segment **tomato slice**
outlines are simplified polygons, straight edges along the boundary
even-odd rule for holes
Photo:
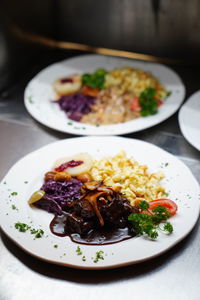
[[[178,207],[176,203],[173,201],[169,199],[159,199],[155,200],[148,202],[149,206],[149,211],[152,212],[153,208],[155,208],[157,206],[162,206],[166,207],[169,212],[170,212],[171,216],[175,215],[177,211]],[[147,213],[149,212],[143,211],[141,212],[143,213]]]
[[[140,112],[141,111],[141,107],[139,103],[139,97],[135,96],[132,101],[131,103],[131,107],[130,107],[132,111],[136,112]]]

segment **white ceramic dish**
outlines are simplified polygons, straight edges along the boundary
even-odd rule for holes
[[[184,103],[179,112],[179,116],[178,116],[180,128],[183,135],[188,142],[193,146],[200,151],[200,91],[197,91],[197,92],[190,96],[188,100]]]
[[[184,238],[191,230],[197,221],[200,203],[199,198],[200,190],[197,182],[188,168],[174,156],[151,144],[137,140],[119,137],[83,137],[64,140],[43,147],[36,151],[29,154],[16,163],[10,170],[0,184],[1,204],[0,217],[2,230],[15,242],[23,249],[32,255],[40,259],[53,263],[76,268],[87,269],[102,269],[119,267],[141,262],[157,256],[168,250]],[[114,244],[100,246],[84,245],[80,245],[83,255],[77,255],[76,251],[78,244],[72,242],[69,237],[58,237],[52,234],[49,229],[49,225],[53,215],[44,211],[32,208],[28,205],[27,201],[32,193],[41,187],[43,180],[44,173],[48,171],[56,159],[63,156],[76,153],[80,150],[84,152],[88,152],[96,159],[109,155],[114,155],[120,150],[124,149],[128,156],[132,156],[140,163],[148,165],[150,172],[160,170],[164,172],[166,177],[163,181],[163,185],[169,193],[169,197],[177,203],[178,207],[178,213],[170,221],[174,227],[174,233],[169,236],[161,233],[155,242],[143,237],[134,238]],[[14,224],[18,222],[29,224],[32,228],[44,230],[45,234],[42,238],[34,239],[32,234],[28,231],[24,233],[17,230]],[[101,250],[104,252],[104,259],[95,263],[94,260],[96,252]],[[84,254],[86,261],[81,260]]]
[[[153,126],[165,120],[174,114],[180,106],[185,96],[185,88],[179,76],[171,69],[161,64],[136,61],[128,59],[122,59],[97,55],[83,55],[77,57],[68,59],[64,61],[54,64],[44,69],[32,79],[25,89],[25,107],[32,116],[34,118],[41,123],[53,129],[64,132],[81,135],[116,135],[139,131]],[[104,68],[108,70],[118,67],[127,65],[142,69],[151,73],[156,76],[171,94],[165,101],[165,104],[159,108],[159,112],[155,115],[147,117],[143,117],[123,123],[113,125],[101,126],[96,126],[84,124],[69,120],[66,115],[53,100],[55,96],[52,86],[53,82],[60,77],[76,73],[92,72],[98,68]]]

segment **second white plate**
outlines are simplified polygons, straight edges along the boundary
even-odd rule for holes
[[[117,135],[140,131],[158,124],[173,115],[179,108],[185,96],[185,88],[179,76],[171,69],[161,64],[136,61],[129,59],[123,59],[98,55],[84,55],[72,58],[53,64],[43,70],[33,78],[27,86],[25,92],[25,106],[29,113],[38,121],[44,125],[62,132],[80,135]],[[109,70],[123,66],[130,66],[138,68],[151,73],[158,78],[168,91],[171,91],[171,95],[166,99],[164,104],[159,108],[159,112],[155,115],[135,119],[124,123],[102,126],[95,126],[73,121],[67,118],[66,114],[62,111],[57,103],[51,101],[56,97],[52,88],[52,83],[60,77],[76,73],[94,72],[97,68],[103,68]]]

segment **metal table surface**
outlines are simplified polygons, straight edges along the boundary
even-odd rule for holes
[[[2,232],[0,243],[0,300],[21,300],[26,299],[30,300],[49,299],[102,299],[120,299],[125,298],[174,300],[200,300],[200,294],[200,225],[198,221],[196,226],[186,238],[166,253],[149,261],[131,266],[117,269],[100,271],[84,271],[51,264],[39,260],[29,255],[19,248]],[[28,153],[39,148],[44,145],[62,139],[72,137],[72,135],[56,132],[41,125],[30,117],[23,104],[23,91],[28,80],[48,62],[46,61],[42,65],[27,73],[26,78],[0,96],[0,181],[11,166],[19,159]],[[180,158],[191,170],[196,178],[200,183],[200,153],[187,142],[181,134],[178,124],[177,113],[167,120],[156,126],[141,132],[126,135],[127,137],[141,139],[157,145]],[[182,78],[186,86],[188,96],[200,87],[197,67],[177,67],[176,70]]]

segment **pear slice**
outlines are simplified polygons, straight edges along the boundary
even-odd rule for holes
[[[80,75],[71,75],[73,76],[60,78],[55,81],[52,86],[56,93],[62,96],[74,93],[80,90],[82,84]]]
[[[83,162],[79,165],[74,167],[68,167],[65,169],[61,171],[66,172],[71,175],[74,176],[82,174],[88,172],[91,168],[93,164],[93,160],[91,156],[87,153],[80,153],[72,156],[66,157],[64,157],[59,159],[55,162],[53,166],[53,170],[54,170],[62,165],[71,161],[78,161]]]

